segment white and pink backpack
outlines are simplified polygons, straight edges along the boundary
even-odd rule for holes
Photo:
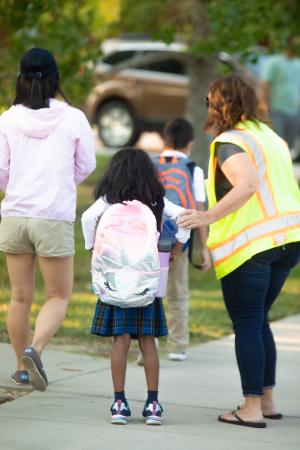
[[[105,303],[125,308],[132,307],[143,307],[153,302],[159,284],[160,268],[159,257],[157,245],[158,236],[156,220],[150,208],[139,201],[134,200],[111,205],[103,214],[97,227],[92,262],[92,284],[94,293]]]

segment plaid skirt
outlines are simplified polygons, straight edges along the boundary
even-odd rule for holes
[[[151,335],[157,337],[168,335],[166,319],[161,298],[155,298],[154,302],[144,307],[122,308],[112,305],[106,304],[98,300],[95,311],[91,332],[93,334],[101,336],[119,336],[126,333],[131,335],[131,338],[135,339],[140,335]]]

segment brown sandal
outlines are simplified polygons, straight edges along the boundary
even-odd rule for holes
[[[266,424],[265,422],[261,422],[245,421],[238,416],[236,412],[232,412],[232,415],[238,420],[225,419],[221,414],[218,418],[218,421],[225,423],[242,426],[254,428],[266,428]]]

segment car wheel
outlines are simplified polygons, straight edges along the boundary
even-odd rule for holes
[[[98,128],[99,136],[104,145],[108,147],[115,148],[126,147],[124,146],[132,145],[136,142],[139,136],[139,129],[137,121],[129,107],[124,102],[115,100],[113,101],[109,101],[101,106],[98,112],[96,121]]]

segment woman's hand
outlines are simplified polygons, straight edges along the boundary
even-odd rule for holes
[[[208,213],[203,211],[195,210],[188,210],[188,209],[179,215],[179,216],[176,223],[182,227],[190,229],[197,228],[203,226],[209,225],[211,222],[210,222]]]

